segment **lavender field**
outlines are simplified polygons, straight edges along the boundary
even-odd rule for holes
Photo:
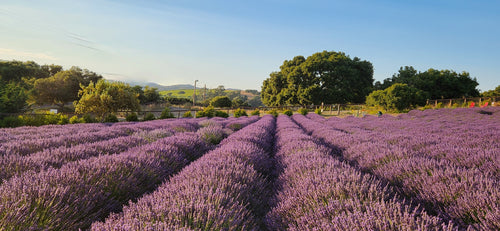
[[[170,119],[131,123],[58,125],[0,129],[0,230],[275,230],[500,230],[500,108],[468,108],[413,111],[398,116],[326,118],[310,113],[306,115],[227,118]]]

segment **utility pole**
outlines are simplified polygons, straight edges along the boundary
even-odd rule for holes
[[[199,80],[195,80],[194,85],[193,101],[193,106],[195,106],[196,98],[196,84],[198,81]]]

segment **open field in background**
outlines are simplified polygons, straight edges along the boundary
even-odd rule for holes
[[[233,118],[190,118],[132,122],[56,125],[0,129],[0,230],[75,230],[82,229],[103,230],[147,229],[172,230],[186,229],[195,230],[311,230],[500,230],[500,107],[454,109],[416,110],[395,116],[354,116],[325,118],[314,113],[272,116],[268,115]]]
[[[162,96],[166,96],[180,98],[192,98],[194,91],[194,89],[181,89],[177,90],[173,90],[159,91],[159,92]],[[202,91],[200,92],[199,88],[198,90],[197,88],[197,96],[199,96]]]
[[[180,89],[176,90],[171,90],[159,91],[159,93],[163,96],[175,97],[180,98],[192,98],[194,91],[194,89]],[[244,91],[245,90],[225,90],[226,93],[235,92],[240,92],[240,94],[245,95],[250,98],[256,96],[252,94]],[[196,92],[197,98],[201,99],[200,100],[200,102],[203,98],[204,89],[202,88],[197,88]],[[208,88],[207,91],[209,90]]]

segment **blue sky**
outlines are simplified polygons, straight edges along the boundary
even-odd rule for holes
[[[209,1],[193,0],[171,1],[96,0],[78,1],[47,0],[43,1],[25,0],[1,0],[0,5],[0,60],[33,60],[41,64],[59,64],[69,68],[74,65],[97,72],[109,79],[128,81],[151,81],[166,85],[198,82],[198,86],[203,85],[212,88],[222,85],[233,88],[260,90],[263,81],[286,60],[298,55],[307,56],[324,50],[345,52],[351,57],[357,57],[371,62],[374,67],[374,79],[381,80],[391,77],[402,66],[412,66],[421,71],[431,68],[453,70],[457,72],[467,71],[478,80],[481,91],[493,89],[500,84],[500,1],[473,1],[452,0],[394,1],[322,1],[318,0],[302,1],[271,0],[267,1]]]

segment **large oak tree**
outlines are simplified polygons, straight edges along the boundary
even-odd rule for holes
[[[363,103],[367,95],[371,92],[373,84],[373,67],[371,63],[367,61],[363,61],[356,57],[352,59],[344,53],[331,51],[323,51],[312,55],[306,58],[302,56],[297,56],[290,60],[285,60],[279,71],[271,73],[269,78],[264,80],[261,95],[263,103],[268,106],[298,105],[302,105],[326,103]]]

